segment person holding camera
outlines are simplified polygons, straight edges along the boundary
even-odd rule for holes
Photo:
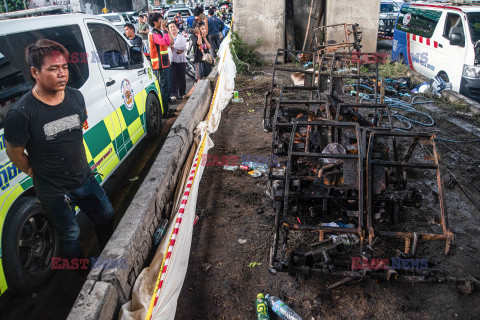
[[[212,71],[213,59],[212,55],[210,53],[211,46],[208,40],[208,32],[206,24],[202,22],[199,22],[194,30],[193,42],[194,46],[194,60],[196,72],[196,81],[205,77]]]

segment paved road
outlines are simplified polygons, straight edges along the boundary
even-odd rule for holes
[[[0,320],[26,320],[30,319],[41,320],[62,320],[66,318],[75,300],[83,285],[83,281],[73,270],[59,270],[48,284],[38,292],[33,294],[14,294],[8,292],[0,298]],[[115,209],[116,214],[115,225],[119,222],[157,155],[161,148],[170,128],[176,119],[171,118],[164,121],[164,126],[161,137],[153,141],[144,139],[132,152],[106,183],[104,187]],[[82,248],[87,257],[96,257],[100,255],[94,234],[94,225],[86,215],[81,212],[76,216],[81,229]],[[186,101],[178,101],[169,105],[170,110],[174,110]],[[187,91],[192,87],[193,81],[187,77]]]

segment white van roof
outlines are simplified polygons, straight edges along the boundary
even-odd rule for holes
[[[59,15],[53,15],[33,17],[14,19],[10,20],[6,20],[0,21],[0,35],[2,35],[32,30],[41,29],[64,25],[81,24],[85,18],[100,20],[109,22],[106,19],[99,16],[84,14],[61,14]]]
[[[424,2],[414,2],[410,3],[404,3],[411,6],[420,7],[424,7],[433,9],[448,10],[453,10],[467,13],[470,12],[480,12],[480,5],[476,5],[464,4],[460,5],[458,4],[446,3]]]

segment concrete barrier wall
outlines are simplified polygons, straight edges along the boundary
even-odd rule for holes
[[[127,263],[127,268],[97,269],[92,269],[69,315],[68,320],[105,319],[112,319],[121,305],[130,299],[131,290],[136,278],[144,267],[145,261],[153,247],[152,237],[160,219],[168,214],[168,208],[173,197],[178,178],[193,141],[194,136],[193,132],[196,127],[205,117],[209,107],[212,96],[212,88],[209,80],[201,80],[173,125],[157,157],[150,170],[100,257],[104,259],[125,259]]]
[[[278,48],[285,48],[285,1],[248,0],[233,0],[234,10],[233,16],[234,24],[234,31],[238,33],[248,45],[254,45],[258,39],[262,38],[262,43],[258,50],[264,60],[274,60]]]

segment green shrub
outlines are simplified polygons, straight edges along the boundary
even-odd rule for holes
[[[245,73],[250,70],[250,66],[258,66],[263,64],[260,58],[260,55],[257,50],[261,44],[263,40],[261,38],[256,41],[254,45],[248,45],[238,33],[231,31],[231,38],[232,36],[231,46],[233,57],[237,67],[237,71],[241,73]]]

